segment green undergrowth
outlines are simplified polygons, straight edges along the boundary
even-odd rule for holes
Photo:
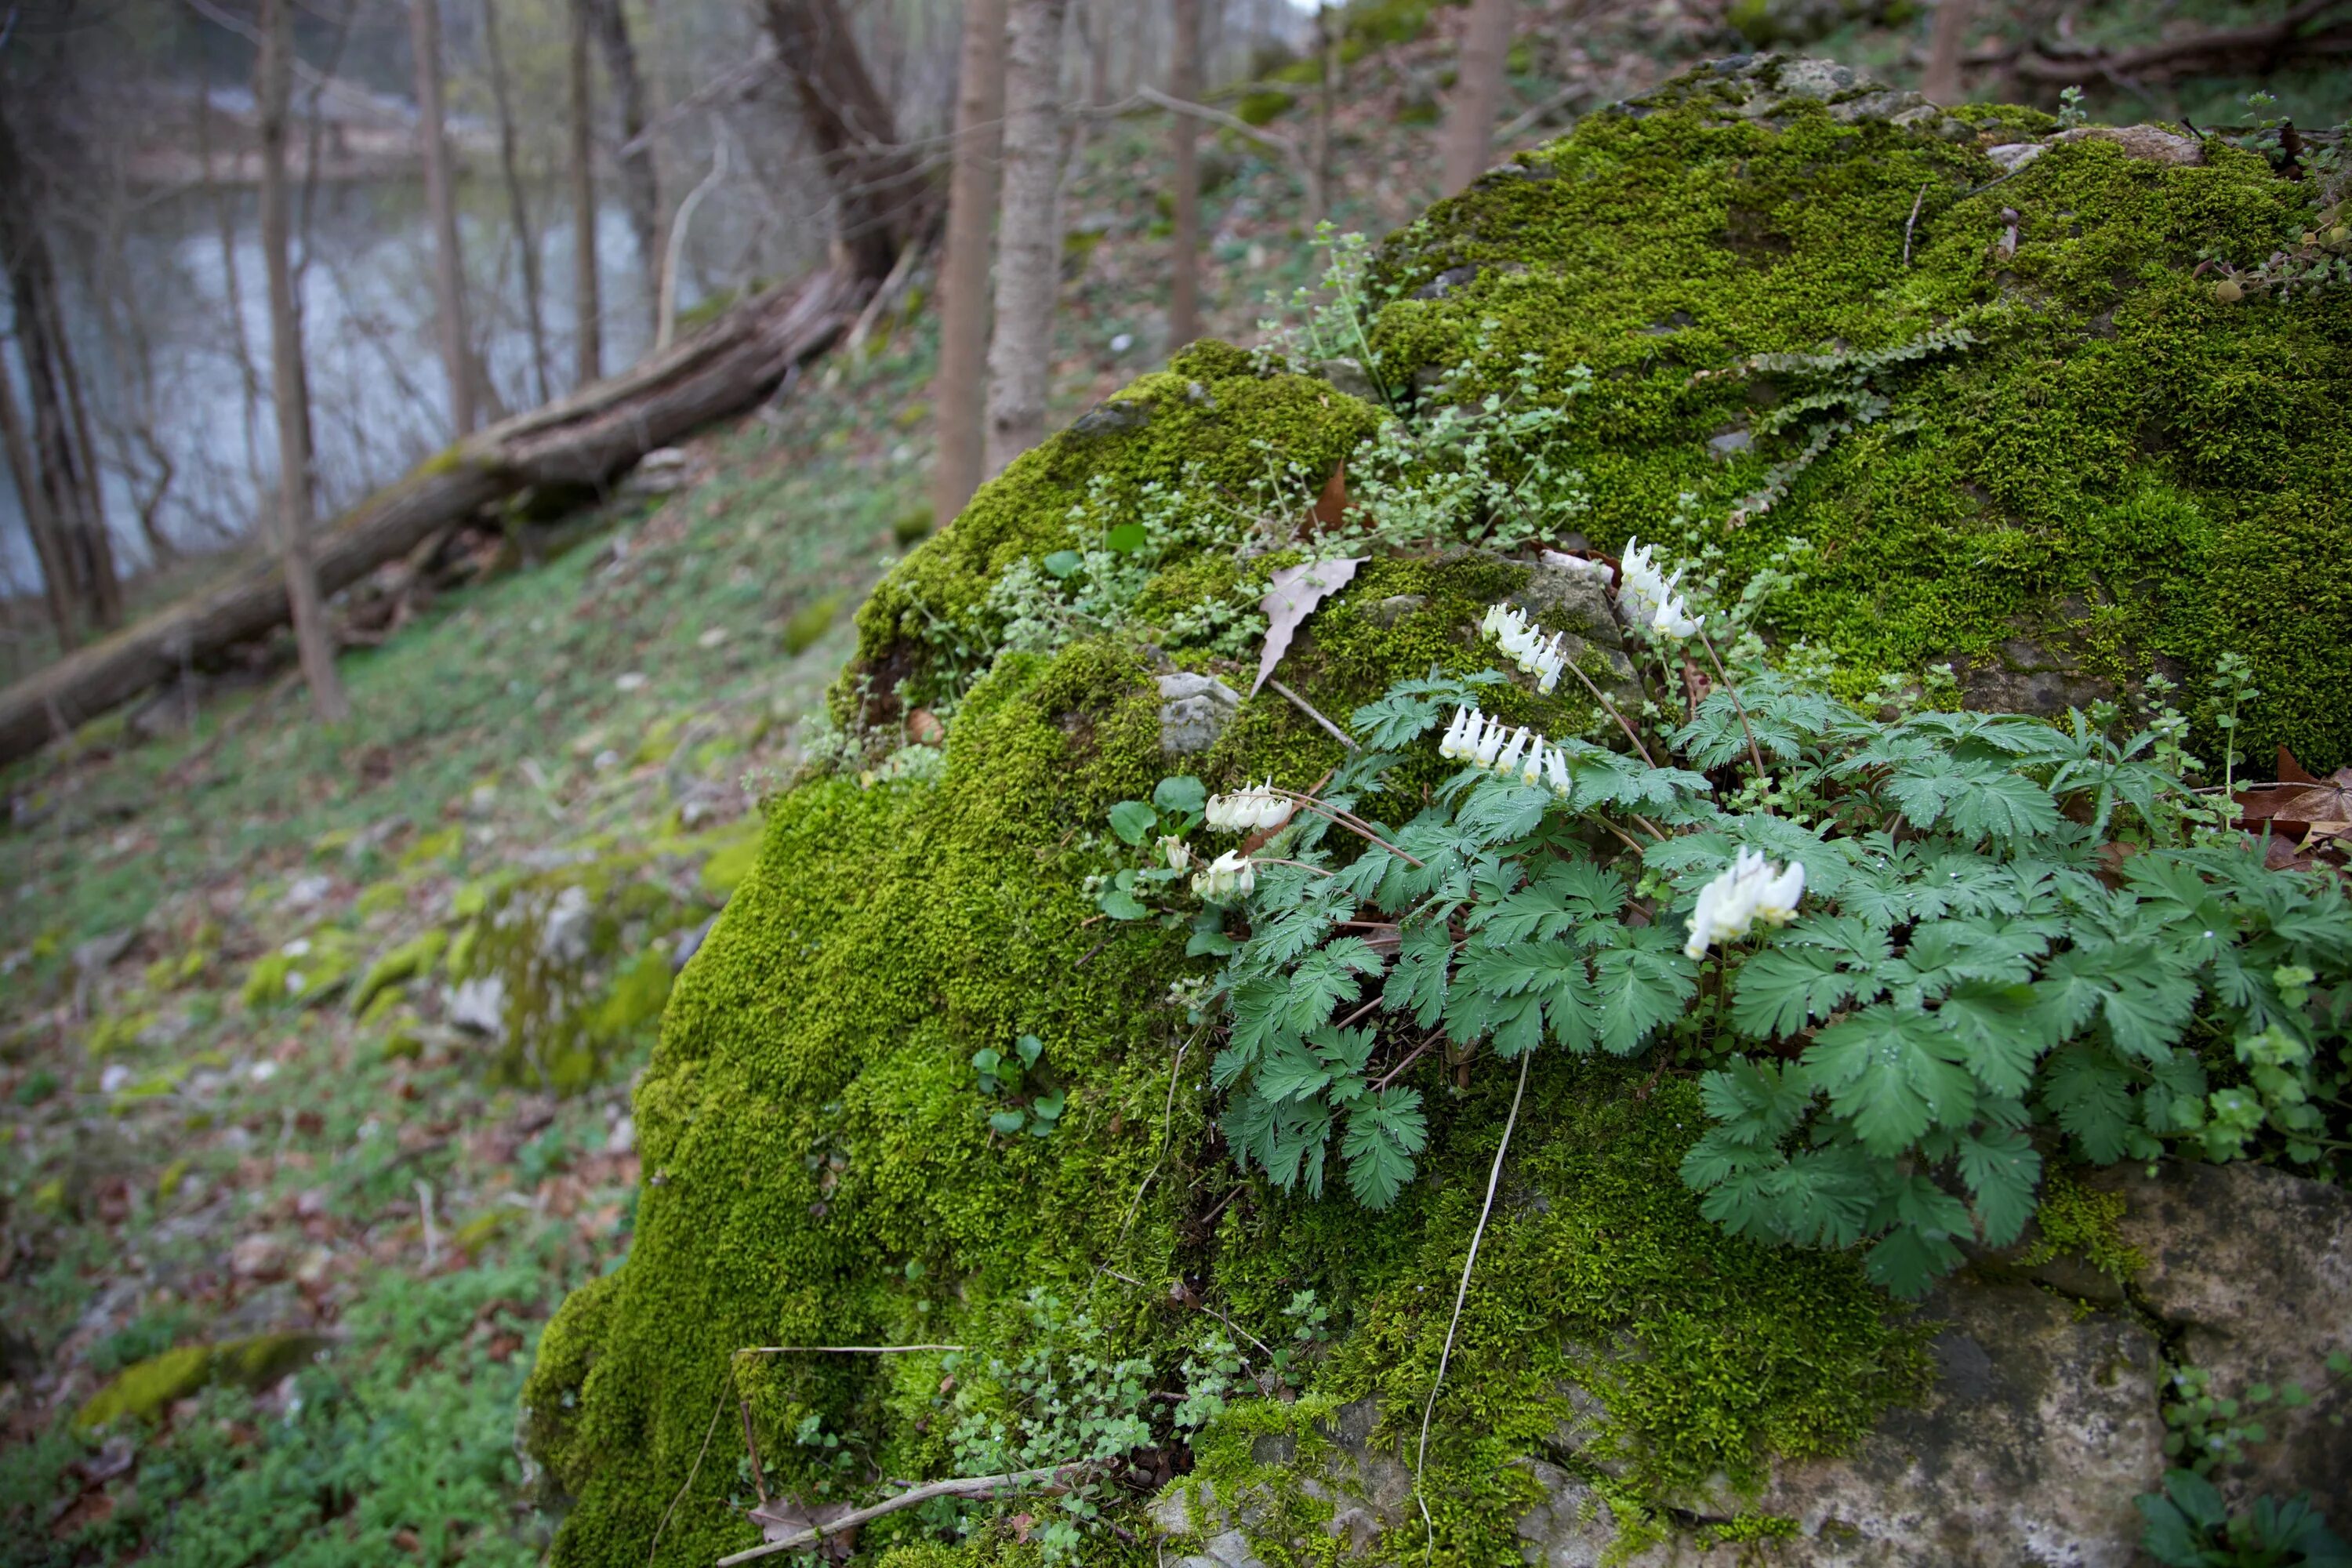
[[[2312,225],[2317,183],[2278,179],[2261,156],[2210,139],[2202,166],[2159,165],[2101,140],[2052,147],[2009,179],[1980,146],[2035,130],[1978,113],[1982,135],[1929,136],[1874,120],[1843,124],[1820,101],[1792,99],[1761,121],[1728,112],[1746,86],[1701,72],[1536,151],[1398,233],[1380,254],[1373,338],[1390,379],[1469,361],[1497,386],[1532,353],[1563,391],[1571,365],[1593,374],[1562,447],[1593,494],[1591,536],[1613,549],[1633,535],[1717,551],[1738,580],[1795,535],[1815,546],[1808,583],[1776,606],[1775,631],[1832,648],[1860,698],[1880,673],[1957,659],[1972,693],[2013,708],[2021,695],[2127,686],[2150,668],[2200,680],[2224,650],[2250,656],[2267,700],[2249,720],[2249,752],[2266,760],[2280,742],[2324,770],[2352,759],[2352,671],[2333,651],[2352,637],[2352,581],[2340,564],[2342,526],[2352,500],[2352,291],[2337,287],[2221,300],[2202,257],[2250,267]]]

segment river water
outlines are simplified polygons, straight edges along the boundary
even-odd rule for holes
[[[134,570],[151,556],[138,518],[170,470],[153,515],[165,537],[185,550],[215,548],[254,531],[276,477],[267,290],[254,191],[186,190],[147,199],[112,241],[58,257],[78,358],[102,457],[110,526],[123,571]],[[451,440],[446,384],[435,333],[430,228],[415,180],[320,184],[297,245],[320,512],[322,519],[404,471]],[[562,191],[528,192],[539,234],[548,381],[542,390],[526,323],[518,247],[496,181],[475,177],[461,221],[471,332],[501,407],[526,409],[574,385],[573,232]],[[759,270],[778,276],[790,262],[755,194],[719,190],[698,212],[678,284],[681,313],[716,288]],[[652,321],[645,274],[624,208],[608,198],[596,216],[604,368],[610,374],[650,346]],[[0,482],[0,589],[32,594],[39,583],[12,482]]]

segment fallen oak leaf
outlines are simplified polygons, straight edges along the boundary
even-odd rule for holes
[[[1323,561],[1281,568],[1275,573],[1260,605],[1269,623],[1256,679],[1250,690],[1252,697],[1262,689],[1287,650],[1299,626],[1330,595],[1348,584],[1366,557]]]

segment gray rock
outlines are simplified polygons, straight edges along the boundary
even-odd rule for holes
[[[1403,619],[1424,609],[1427,605],[1426,595],[1407,594],[1388,596],[1367,607],[1363,612],[1368,619],[1383,627],[1391,627]]]
[[[1314,374],[1332,385],[1335,389],[1369,403],[1380,405],[1385,401],[1359,361],[1349,357],[1336,357],[1317,362],[1314,367]]]
[[[1187,671],[1158,677],[1157,683],[1161,700],[1160,720],[1163,751],[1171,755],[1188,755],[1204,752],[1215,743],[1240,704],[1240,696],[1217,679]]]
[[[2152,1487],[2163,1468],[2159,1349],[2154,1335],[2128,1319],[2078,1316],[2072,1303],[2025,1285],[1962,1286],[1948,1289],[1928,1310],[1948,1321],[1933,1346],[1942,1376],[1920,1408],[1895,1411],[1847,1458],[1781,1466],[1753,1507],[1799,1521],[1789,1560],[1829,1568],[2005,1568],[2029,1563],[2053,1568],[2126,1568],[2136,1558],[2140,1521],[2131,1499]]]
[[[1608,647],[1622,647],[1622,632],[1609,597],[1607,571],[1588,566],[1572,558],[1547,551],[1531,568],[1528,581],[1508,602],[1553,630],[1565,631]]]
[[[1986,156],[2006,172],[2012,173],[2041,156],[2048,150],[2046,144],[2036,142],[2017,142],[1997,145],[1986,150]]]
[[[1750,447],[1753,439],[1751,432],[1744,428],[1723,433],[1709,438],[1706,445],[1717,458],[1726,458]]]
[[[1456,289],[1466,286],[1478,276],[1480,269],[1476,265],[1465,265],[1448,268],[1441,272],[1428,283],[1414,291],[1412,298],[1419,300],[1442,300]]]
[[[1369,1399],[1345,1405],[1317,1425],[1318,1433],[1329,1443],[1325,1461],[1313,1472],[1299,1477],[1300,1492],[1333,1509],[1324,1529],[1348,1559],[1368,1557],[1382,1532],[1412,1514],[1411,1469],[1394,1456],[1374,1446],[1378,1407]],[[1199,1538],[1204,1553],[1179,1561],[1217,1568],[1263,1568],[1245,1533],[1263,1525],[1270,1514],[1266,1498],[1247,1494],[1232,1502],[1219,1497],[1213,1483],[1198,1484],[1195,1505],[1187,1500],[1185,1482],[1172,1483],[1150,1506],[1150,1518],[1163,1538]],[[1252,1461],[1259,1465],[1289,1465],[1297,1458],[1297,1439],[1278,1434],[1259,1437],[1253,1446]],[[1311,1547],[1306,1554],[1321,1561],[1319,1550]]]
[[[2148,1260],[2130,1283],[2138,1304],[2170,1326],[2179,1362],[2210,1372],[2214,1394],[2240,1398],[2250,1384],[2299,1383],[2314,1401],[2298,1411],[2271,1404],[2250,1413],[2264,1425],[2269,1441],[2251,1447],[2246,1464],[2229,1467],[2218,1477],[2238,1496],[2313,1494],[2340,1534],[2352,1519],[2352,1440],[2334,1421],[2352,1422],[2352,1380],[2334,1377],[2325,1364],[2330,1351],[2352,1351],[2352,1194],[2267,1166],[2168,1163],[2150,1179],[2137,1166],[2116,1166],[2094,1174],[2085,1184],[2123,1194],[2126,1205],[2117,1231]]]
[[[1150,404],[1140,399],[1126,399],[1102,402],[1074,422],[1070,428],[1072,436],[1098,437],[1120,434],[1141,428],[1150,423],[1152,414]]]

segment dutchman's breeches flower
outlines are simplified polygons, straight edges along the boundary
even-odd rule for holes
[[[1238,850],[1223,853],[1192,879],[1192,886],[1195,894],[1206,900],[1223,901],[1248,895],[1255,887],[1254,863]]]
[[[1758,921],[1779,927],[1795,919],[1805,882],[1802,863],[1792,861],[1784,870],[1775,871],[1761,851],[1741,850],[1731,866],[1703,888],[1691,915],[1685,953],[1695,961],[1703,958],[1710,945],[1728,945],[1746,937]]]
[[[1275,830],[1288,821],[1295,809],[1295,803],[1274,790],[1270,778],[1265,784],[1249,786],[1237,793],[1211,797],[1203,812],[1206,826],[1229,832],[1246,833]]]

